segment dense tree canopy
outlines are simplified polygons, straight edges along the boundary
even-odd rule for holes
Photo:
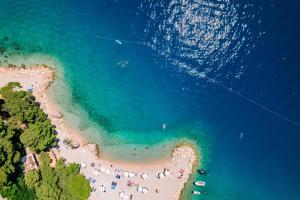
[[[56,175],[54,170],[48,165],[43,165],[40,167],[40,171],[41,179],[37,187],[35,187],[36,194],[39,200],[59,200],[60,198],[61,189],[59,188],[58,183],[59,177]]]
[[[90,187],[88,182],[83,175],[79,174],[79,165],[73,164],[66,165],[62,159],[59,159],[57,163],[55,168],[49,167],[50,159],[46,153],[40,155],[41,164],[38,171],[32,171],[25,175],[25,181],[26,185],[30,188],[34,188],[36,192],[37,198],[40,200],[48,199],[59,200],[70,200],[68,199],[77,200],[84,200],[88,199],[90,192]]]
[[[38,170],[32,170],[28,172],[27,173],[24,180],[26,185],[29,187],[27,188],[34,188],[38,186],[39,184],[39,180],[40,182],[41,178],[40,174]]]
[[[0,119],[0,169],[0,188],[9,183],[9,178],[12,177],[15,172],[17,167],[20,162],[21,154],[17,145],[13,142],[14,136],[14,131],[7,127],[7,125],[2,121],[4,120]]]
[[[2,106],[2,110],[8,112],[12,117],[11,119],[17,120],[14,122],[25,123],[33,123],[41,121],[45,121],[47,118],[46,114],[38,107],[35,101],[35,97],[30,93],[26,91],[20,90],[21,87],[19,83],[13,82],[12,82],[0,89],[0,93],[3,98],[5,102]]]
[[[24,175],[23,174],[19,174],[21,175],[12,183],[4,187],[1,191],[1,195],[5,196],[6,197],[10,200],[35,200],[37,199],[35,193],[33,189],[29,188],[25,185],[24,179]]]
[[[58,160],[58,161],[55,169],[56,173],[60,178],[59,180],[59,184],[60,188],[64,191],[61,195],[61,199],[64,200],[72,199],[77,200],[84,200],[88,198],[89,197],[90,189],[89,183],[88,183],[83,175],[79,174],[80,169],[78,164],[70,164],[66,167],[62,159]]]
[[[39,155],[39,162],[40,166],[46,165],[50,165],[51,161],[51,160],[47,152],[41,152]]]
[[[34,96],[28,92],[20,90],[20,83],[10,83],[0,89],[0,194],[5,197],[12,200],[26,199],[27,200],[84,200],[88,199],[90,192],[90,187],[88,182],[83,175],[79,174],[79,165],[75,164],[66,165],[62,159],[58,160],[54,169],[50,165],[50,160],[47,150],[56,144],[55,139],[54,129],[50,121],[47,116],[35,101]],[[23,166],[21,162],[21,157],[25,155],[25,147],[39,154],[38,158],[39,162],[39,169],[27,172],[24,177]]]
[[[55,140],[56,136],[54,134],[54,129],[49,120],[46,120],[42,122],[37,122],[33,124],[29,124],[28,128],[24,130],[20,137],[21,142],[27,147],[36,152],[39,152],[45,150],[50,147],[54,145],[55,145]]]
[[[22,133],[20,138],[22,143],[25,147],[29,147],[33,151],[39,152],[44,150],[55,145],[55,138],[54,129],[50,121],[47,116],[43,111],[37,104],[33,95],[26,91],[20,90],[20,83],[12,82],[0,89],[0,94],[4,100],[4,104],[2,106],[2,112],[7,112],[10,116],[7,120],[11,127],[16,129],[20,129]]]

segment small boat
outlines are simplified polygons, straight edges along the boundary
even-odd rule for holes
[[[195,195],[200,195],[202,193],[199,191],[192,191],[192,194]]]
[[[197,186],[201,186],[204,187],[206,183],[207,182],[201,181],[197,181],[193,183]]]
[[[120,45],[122,45],[122,42],[121,41],[116,39],[115,42],[119,44]]]
[[[207,175],[207,171],[206,171],[202,169],[198,169],[197,172],[202,175]]]

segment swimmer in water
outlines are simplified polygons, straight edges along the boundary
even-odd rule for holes
[[[240,134],[240,141],[243,139],[244,135],[244,133],[242,131]]]

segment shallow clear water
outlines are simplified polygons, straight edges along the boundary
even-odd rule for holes
[[[227,90],[230,88],[295,121],[299,121],[299,68],[298,54],[299,43],[297,23],[299,5],[295,2],[247,1],[222,0],[216,1],[194,1],[184,0],[159,3],[152,1],[62,1],[55,0],[47,1],[28,0],[18,1],[0,1],[0,47],[7,48],[0,60],[9,63],[13,55],[39,53],[49,55],[60,61],[66,86],[62,88],[58,83],[53,91],[55,97],[66,111],[70,112],[69,121],[75,123],[95,141],[101,143],[104,151],[114,157],[139,160],[131,155],[131,150],[135,147],[143,148],[144,155],[154,158],[145,148],[181,137],[195,140],[201,149],[203,163],[210,173],[207,179],[206,193],[201,199],[300,199],[298,192],[300,171],[299,156],[299,127],[267,111],[238,95]],[[127,148],[128,153],[111,152],[117,146]],[[85,112],[80,116],[81,121],[73,117],[80,111]],[[100,128],[104,134],[101,137],[98,133]],[[160,146],[159,150],[168,148],[168,146]],[[166,130],[162,129],[163,124],[167,125]]]

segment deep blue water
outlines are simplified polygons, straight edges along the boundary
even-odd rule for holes
[[[221,84],[296,122],[300,122],[300,86],[299,52],[300,42],[299,13],[300,3],[289,1],[249,1],[167,1],[160,3],[153,1],[47,1],[25,0],[21,2],[0,0],[0,45],[8,48],[5,53],[43,53],[53,56],[62,62],[66,81],[72,95],[72,102],[87,112],[90,120],[107,130],[104,145],[135,144],[150,145],[176,138],[186,137],[194,140],[200,145],[204,166],[210,173],[206,180],[207,184],[206,193],[199,199],[300,199],[299,193],[300,161],[299,153],[300,127],[225,89]],[[20,46],[20,50],[13,49],[15,42]],[[4,55],[0,55],[1,62],[6,61]],[[168,125],[166,130],[161,130],[164,123]],[[218,81],[216,85],[207,79]],[[115,39],[121,40],[122,44],[118,44]],[[1,38],[8,36],[8,42]],[[192,9],[192,3],[196,8]]]

